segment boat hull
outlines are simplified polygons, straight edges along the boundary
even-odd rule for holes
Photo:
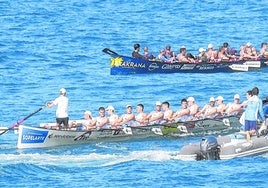
[[[19,126],[19,133],[17,145],[18,148],[37,148],[52,147],[66,145],[84,144],[97,142],[102,141],[117,141],[128,140],[137,138],[162,137],[170,136],[175,137],[181,137],[197,135],[218,134],[223,134],[233,132],[238,130],[240,126],[238,117],[228,117],[230,118],[216,119],[211,119],[201,120],[190,122],[180,122],[168,124],[162,124],[152,125],[137,127],[125,127],[118,129],[105,129],[86,131],[65,130],[61,130],[51,129],[52,123],[42,124],[42,127],[35,127],[27,126],[23,125]]]
[[[92,143],[100,141],[114,141],[129,140],[127,139],[142,137],[142,138],[147,137],[153,136],[155,134],[149,129],[147,130],[145,129],[141,131],[135,131],[136,134],[133,134],[131,128],[115,129],[107,129],[87,131],[73,131],[57,130],[35,127],[21,125],[19,128],[19,133],[17,145],[18,148],[36,148],[53,147],[57,146],[70,145],[83,144]]]

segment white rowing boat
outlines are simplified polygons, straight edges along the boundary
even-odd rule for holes
[[[106,140],[112,141],[127,140],[132,138],[145,137],[149,137],[155,135],[159,135],[159,131],[161,134],[161,130],[156,126],[149,129],[125,127],[121,129],[106,129],[85,131],[59,130],[42,128],[40,127],[34,127],[22,125],[19,128],[19,133],[17,145],[18,148],[39,148],[61,146],[66,145],[70,145],[92,143],[98,141],[108,141]],[[135,129],[135,131],[132,130]]]
[[[161,137],[166,136],[173,136],[180,137],[198,135],[217,134],[221,134],[233,132],[238,130],[240,126],[238,117],[233,116],[220,119],[207,119],[189,122],[180,122],[168,124],[158,124],[145,126],[135,127],[124,127],[117,129],[105,129],[84,131],[68,130],[59,130],[53,129],[55,123],[44,123],[40,124],[40,127],[36,127],[21,125],[19,127],[19,133],[17,145],[18,148],[37,148],[52,147],[64,145],[69,145],[90,143],[98,141],[112,141],[127,140],[135,138]]]

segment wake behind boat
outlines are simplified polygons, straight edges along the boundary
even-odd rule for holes
[[[262,68],[263,67],[267,67],[268,63],[268,59],[264,58],[257,60],[233,60],[228,62],[224,61],[212,63],[181,63],[183,62],[171,63],[163,62],[155,60],[150,60],[120,55],[117,53],[107,48],[102,51],[111,56],[110,66],[111,70],[111,75],[124,74],[137,74],[160,73],[204,73],[233,72],[245,72]]]
[[[17,145],[18,148],[37,148],[52,147],[66,145],[85,144],[89,144],[94,142],[105,141],[120,141],[125,140],[146,138],[153,137],[157,137],[162,138],[167,136],[178,137],[201,135],[222,134],[226,134],[237,131],[240,127],[239,118],[238,116],[232,116],[219,119],[206,119],[194,121],[185,122],[181,122],[166,124],[157,124],[144,126],[132,127],[127,127],[123,126],[122,128],[114,129],[104,129],[83,131],[69,130],[59,130],[53,129],[54,123],[42,123],[40,126],[42,127],[36,127],[21,125],[19,127],[19,133]]]

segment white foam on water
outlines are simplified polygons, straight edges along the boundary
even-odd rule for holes
[[[268,153],[265,153],[260,156],[267,158],[268,158]]]
[[[111,145],[107,144],[100,142],[102,143],[97,143],[96,146],[100,148],[110,149],[122,151],[124,150],[128,150],[128,148],[121,145],[113,144]]]
[[[86,166],[90,163],[93,163],[98,166],[109,166],[127,162],[134,161],[161,161],[166,161],[173,160],[175,153],[174,151],[154,150],[148,150],[144,151],[133,151],[129,153],[105,154],[94,153],[86,154],[66,154],[62,155],[42,154],[38,153],[30,154],[0,154],[0,165],[18,164],[22,163],[33,164],[44,166],[48,165],[63,166]]]
[[[171,151],[155,150],[148,150],[144,151],[134,151],[124,156],[119,156],[115,159],[102,165],[103,166],[110,166],[118,164],[132,161],[136,160],[151,161],[168,161],[172,159],[172,155],[175,155]]]
[[[12,164],[25,163],[29,164],[46,165],[54,165],[59,166],[63,165],[66,166],[66,165],[70,166],[74,165],[75,166],[79,165],[80,166],[86,165],[89,162],[93,161],[98,161],[109,160],[117,158],[118,156],[111,154],[100,154],[94,153],[79,155],[60,155],[42,154],[36,153],[34,154],[18,154],[20,155],[12,154],[0,154],[0,164]]]

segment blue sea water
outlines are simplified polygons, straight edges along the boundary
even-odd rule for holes
[[[70,101],[69,112],[71,120],[82,118],[84,110],[89,109],[96,117],[99,106],[114,105],[118,114],[123,114],[125,105],[143,103],[147,112],[153,110],[155,101],[169,101],[174,110],[179,109],[180,99],[193,95],[201,106],[207,102],[209,97],[222,95],[228,103],[236,92],[245,100],[245,92],[255,86],[259,87],[261,97],[268,95],[267,86],[267,69],[255,72],[224,74],[226,73],[208,74],[167,74],[110,76],[109,63],[110,57],[103,53],[102,49],[107,47],[121,54],[131,54],[134,43],[140,43],[142,47],[147,46],[155,54],[169,43],[174,51],[178,51],[180,46],[185,45],[189,51],[195,54],[200,47],[206,48],[210,42],[216,47],[225,42],[238,49],[241,44],[250,42],[259,49],[261,42],[268,42],[267,14],[268,12],[267,1],[240,0],[236,1],[202,0],[177,1],[105,0],[66,1],[32,0],[0,0],[0,7],[0,126],[9,126],[43,106],[45,102],[56,98],[60,87],[66,87]],[[17,135],[10,132],[0,136],[0,187],[175,187],[267,187],[267,154],[259,156],[223,161],[188,162],[176,160],[175,156],[183,145],[200,140],[200,138],[168,139],[153,139],[118,142],[100,142],[96,144],[40,149],[17,150],[16,145]],[[27,120],[24,124],[36,126],[43,122],[55,122],[55,109],[44,109]]]

